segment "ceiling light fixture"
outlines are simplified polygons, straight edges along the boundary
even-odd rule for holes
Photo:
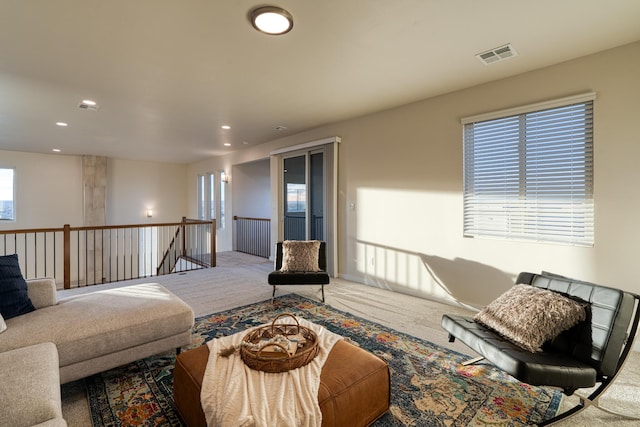
[[[53,150],[52,148],[52,151],[57,153],[61,152],[61,149],[54,148]]]
[[[222,125],[221,128],[227,130],[231,129],[232,128],[228,125]]]
[[[254,28],[263,33],[271,35],[280,35],[288,33],[293,27],[293,17],[289,12],[281,8],[273,6],[265,6],[254,9],[250,14],[250,19]]]
[[[231,145],[231,143],[224,143],[223,145],[226,147],[230,147]]]
[[[68,123],[62,122],[56,122],[56,125],[60,127],[67,127],[68,125]]]

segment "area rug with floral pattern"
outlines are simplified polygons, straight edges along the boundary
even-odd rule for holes
[[[391,372],[391,409],[373,426],[513,426],[530,425],[555,416],[562,398],[560,391],[521,383],[489,364],[461,365],[469,357],[339,310],[327,305],[290,293],[276,299],[274,304],[269,300],[197,318],[193,331],[193,344],[188,348],[194,348],[213,338],[232,334],[260,324],[269,323],[277,314],[287,312],[321,325],[387,361]],[[151,357],[85,379],[93,425],[97,427],[126,426],[183,426],[174,406],[172,395],[173,368],[176,355],[169,353]]]

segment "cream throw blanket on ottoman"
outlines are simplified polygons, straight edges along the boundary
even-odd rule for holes
[[[317,399],[322,368],[332,347],[342,337],[304,319],[298,318],[300,324],[313,330],[318,336],[319,353],[310,363],[300,368],[283,373],[267,373],[248,368],[241,359],[240,352],[236,351],[229,357],[220,357],[219,352],[232,346],[238,348],[243,338],[251,329],[226,337],[214,339],[207,343],[210,353],[203,380],[201,395],[201,403],[209,427],[224,427],[321,426],[322,416]],[[282,323],[287,323],[287,319],[279,319]]]

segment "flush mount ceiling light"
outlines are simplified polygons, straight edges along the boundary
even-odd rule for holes
[[[293,17],[289,12],[281,8],[272,6],[265,6],[254,9],[250,14],[250,19],[254,28],[263,33],[271,35],[280,35],[288,33],[293,27]]]

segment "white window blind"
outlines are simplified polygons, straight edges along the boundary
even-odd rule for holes
[[[585,101],[479,121],[464,119],[464,235],[470,237],[496,237],[592,246],[594,241],[593,190],[593,97]]]

